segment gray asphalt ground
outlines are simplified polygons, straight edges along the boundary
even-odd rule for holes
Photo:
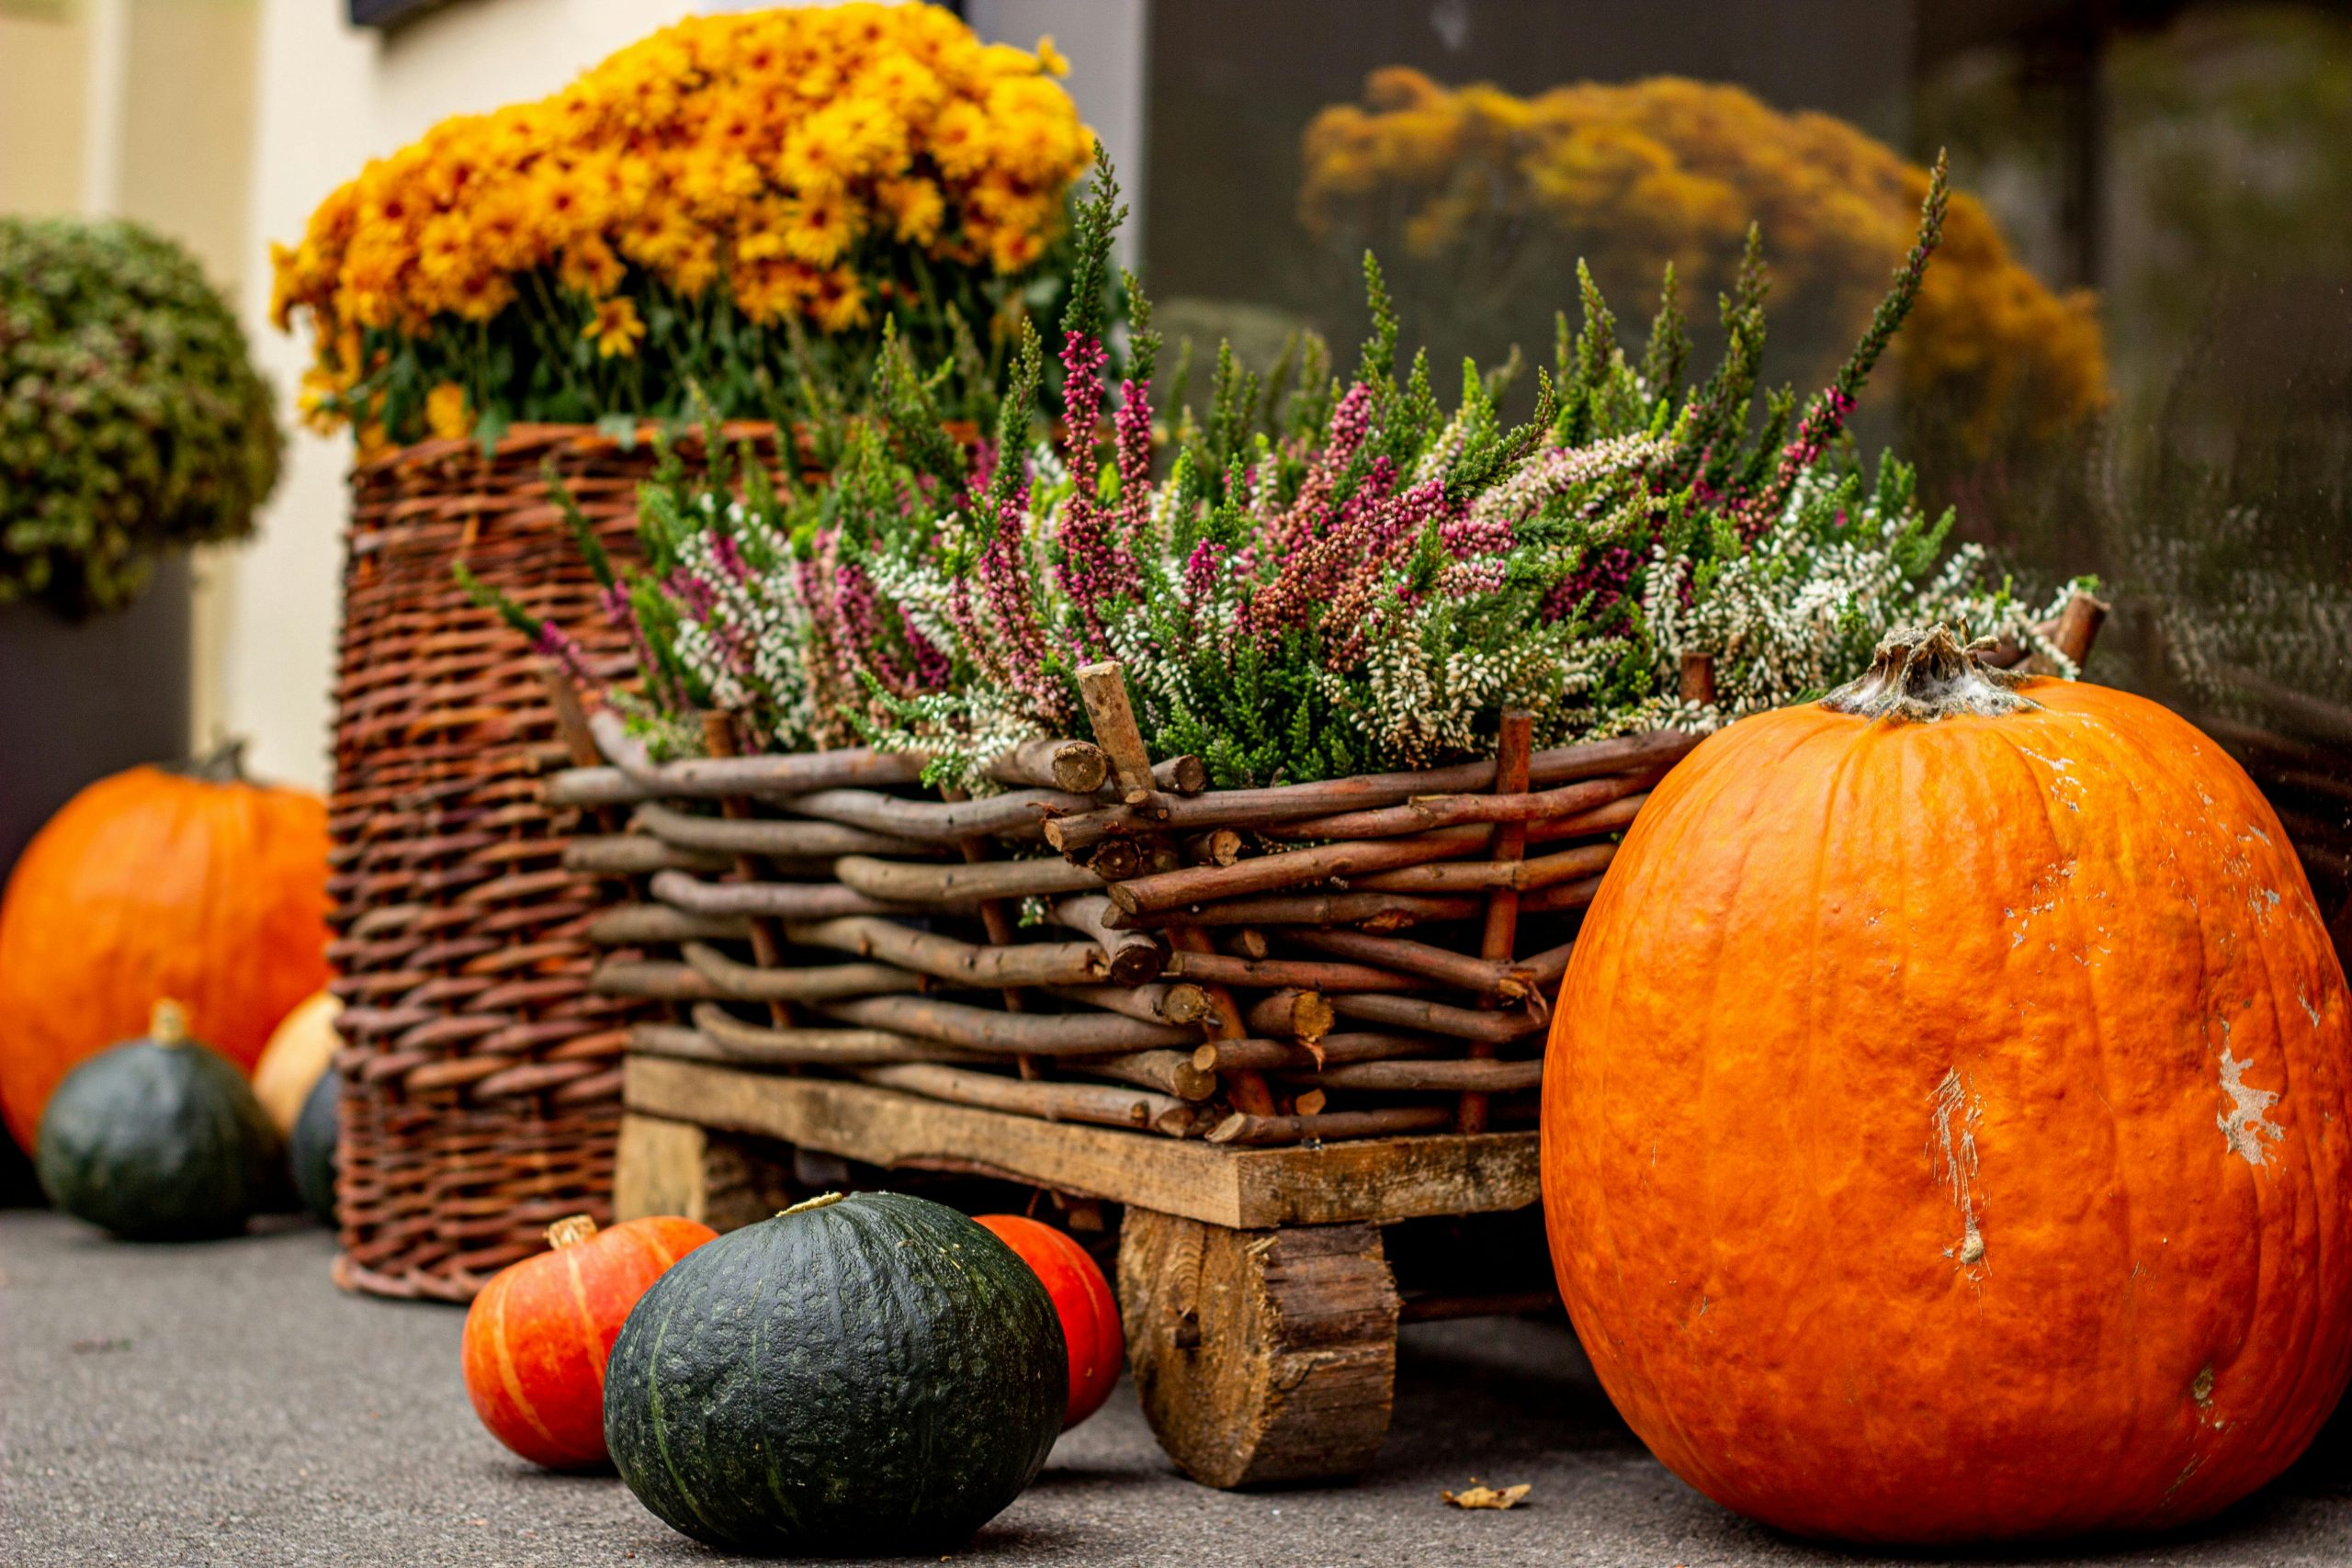
[[[428,1565],[658,1564],[717,1559],[646,1514],[615,1477],[545,1474],[510,1457],[478,1427],[458,1382],[459,1311],[346,1297],[328,1282],[329,1238],[308,1227],[179,1249],[113,1244],[62,1216],[0,1212],[0,1561],[9,1564]],[[1481,1322],[1408,1329],[1400,1369],[1396,1419],[1376,1471],[1359,1483],[1268,1494],[1222,1495],[1184,1481],[1165,1462],[1125,1390],[1097,1417],[1063,1438],[1040,1482],[955,1559],[1008,1564],[1593,1564],[1598,1565],[1860,1564],[1869,1560],[1807,1548],[1725,1514],[1659,1468],[1615,1418],[1563,1325]],[[2352,1563],[2352,1440],[2338,1438],[2264,1494],[2195,1535],[2028,1561],[2245,1565]],[[1533,1485],[1527,1506],[1509,1513],[1457,1511],[1438,1495],[1473,1479]]]

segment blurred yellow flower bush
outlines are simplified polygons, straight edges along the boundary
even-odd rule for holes
[[[523,419],[589,420],[677,412],[690,382],[722,412],[753,412],[816,363],[842,380],[862,376],[887,317],[922,355],[976,356],[972,333],[1020,299],[1062,231],[1068,190],[1088,165],[1093,140],[1056,79],[1067,65],[1045,40],[1036,53],[980,42],[961,20],[936,6],[853,5],[692,17],[616,53],[548,99],[446,120],[328,197],[297,247],[274,247],[274,319],[282,331],[306,314],[316,349],[303,408],[322,427],[356,423],[366,439],[401,439]]]
[[[1781,114],[1740,88],[1666,76],[1621,85],[1577,83],[1523,98],[1483,84],[1451,90],[1406,67],[1374,72],[1362,103],[1324,108],[1305,132],[1301,217],[1313,233],[1361,245],[1396,223],[1411,256],[1443,267],[1551,238],[1559,247],[1542,263],[1565,276],[1579,254],[1616,288],[1655,279],[1667,263],[1710,291],[1730,288],[1748,225],[1760,225],[1779,296],[1844,334],[1868,316],[1906,246],[1929,175],[1848,123],[1820,113]],[[2072,428],[2104,405],[2108,393],[2102,334],[2089,292],[2056,294],[2017,262],[1980,201],[1954,194],[1938,257],[1898,348],[1903,390],[1956,422],[1962,443],[1975,452]]]

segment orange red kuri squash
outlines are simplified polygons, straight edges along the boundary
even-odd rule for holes
[[[520,1260],[493,1276],[469,1305],[462,1337],[462,1376],[474,1409],[492,1435],[520,1457],[551,1469],[598,1465],[607,1459],[603,1413],[605,1371],[614,1340],[637,1301],[677,1259],[718,1235],[709,1226],[679,1217],[643,1218],[600,1230],[588,1216],[579,1214],[548,1227],[551,1251]]]
[[[289,1137],[312,1089],[328,1069],[341,1043],[334,1024],[343,1006],[331,991],[322,989],[296,1005],[270,1034],[250,1077],[254,1092],[282,1134]]]
[[[989,1214],[975,1218],[1029,1265],[1042,1281],[1060,1317],[1069,1355],[1069,1406],[1064,1430],[1083,1422],[1102,1405],[1116,1384],[1123,1362],[1124,1346],[1116,1299],[1102,1269],[1074,1239],[1057,1228],[1018,1214]]]
[[[1670,1469],[1723,1504],[1796,1533],[1863,1541],[1930,1544],[2169,1526],[2213,1513],[2280,1472],[2319,1430],[2352,1366],[2352,1002],[2305,877],[2278,819],[2243,771],[2193,727],[2149,701],[2086,684],[2003,677],[1940,628],[1890,637],[1871,673],[1821,703],[1743,719],[1703,743],[1660,784],[1628,835],[1582,928],[1555,1013],[1544,1079],[1543,1186],[1555,1270],[1579,1335],[1617,1408]]]
[[[95,783],[70,800],[28,844],[10,877],[0,918],[0,1107],[17,1141],[31,1150],[42,1111],[56,1084],[82,1059],[141,1032],[155,997],[181,998],[217,1050],[249,1073],[274,1028],[295,1004],[327,983],[325,807],[315,795],[245,782],[232,748],[186,773],[141,766]]]

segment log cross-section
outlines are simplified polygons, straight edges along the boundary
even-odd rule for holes
[[[1348,1475],[1370,1466],[1385,1436],[1392,1407],[1399,1300],[1376,1225],[1354,1224],[1242,1232],[1131,1207],[1123,1225],[1118,1271],[1128,1355],[1141,1406],[1159,1443],[1182,1470],[1204,1484],[1224,1488]]]

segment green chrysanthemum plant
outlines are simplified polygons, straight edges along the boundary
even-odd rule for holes
[[[243,538],[278,476],[281,445],[269,388],[254,367],[236,317],[184,249],[133,222],[0,219],[0,604],[37,597],[74,616],[121,608],[141,592],[160,555],[190,545]]]

